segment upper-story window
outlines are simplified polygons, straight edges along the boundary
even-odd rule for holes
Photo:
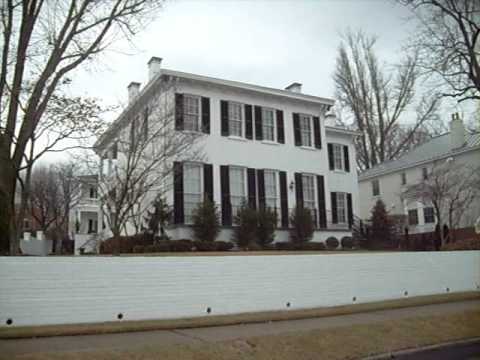
[[[424,219],[424,223],[434,223],[435,221],[434,211],[433,207],[425,207],[424,209],[423,207]]]
[[[265,205],[273,210],[277,209],[278,205],[277,179],[277,172],[273,170],[264,170],[265,196]]]
[[[274,109],[262,108],[262,125],[263,139],[266,140],[271,141],[275,141],[275,128]]]
[[[402,185],[406,185],[407,183],[407,177],[405,172],[402,172],[401,175],[401,183]]]
[[[344,170],[344,158],[343,145],[337,144],[333,144],[334,164],[334,169],[337,170]]]
[[[428,178],[428,170],[425,166],[423,169],[422,167],[422,178],[423,180],[427,180]]]
[[[200,97],[191,95],[184,95],[183,102],[184,130],[196,131],[200,131]]]
[[[242,104],[237,103],[233,102],[228,102],[228,109],[229,131],[229,135],[241,137],[243,136],[243,115],[242,108],[243,108]]]
[[[372,194],[373,196],[377,196],[380,195],[380,184],[378,179],[372,181]]]
[[[246,187],[246,169],[242,167],[229,166],[229,170],[230,192],[230,200],[232,208],[232,216],[234,217],[237,215],[238,211],[242,204],[247,199],[246,194],[247,194]]]
[[[312,134],[311,121],[311,117],[307,115],[301,114],[299,116],[300,125],[301,145],[304,146],[311,147],[312,145]]]
[[[89,197],[92,199],[96,199],[98,196],[96,187],[92,186],[90,186],[89,193]]]
[[[412,225],[418,225],[418,213],[417,209],[410,209],[412,210],[408,210],[408,216],[409,224]]]
[[[183,163],[184,170],[183,182],[184,190],[184,209],[185,223],[189,224],[193,223],[193,212],[203,200],[202,173],[203,168],[201,164],[193,163]]]

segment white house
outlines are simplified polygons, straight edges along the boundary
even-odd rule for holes
[[[419,184],[430,176],[433,168],[442,164],[451,163],[456,165],[459,169],[475,168],[480,169],[480,133],[471,133],[465,130],[462,119],[458,114],[454,114],[450,126],[450,132],[433,138],[425,143],[414,148],[396,160],[387,161],[365,171],[359,175],[360,201],[360,214],[363,219],[370,218],[372,208],[378,199],[382,199],[391,215],[406,215],[410,233],[421,233],[434,231],[437,222],[434,209],[431,204],[427,204],[407,191],[412,185]],[[457,228],[462,228],[474,226],[475,221],[480,215],[480,200],[476,202],[462,213],[461,220]]]
[[[204,136],[199,140],[205,156],[202,162],[174,162],[175,179],[167,180],[173,184],[166,194],[166,199],[173,208],[173,224],[169,225],[168,234],[174,238],[192,238],[190,229],[192,210],[207,196],[217,203],[221,213],[222,229],[219,239],[230,240],[233,218],[239,205],[245,200],[253,207],[267,206],[277,210],[279,220],[276,241],[288,241],[289,215],[297,203],[310,208],[314,216],[315,228],[314,241],[323,241],[332,235],[340,240],[343,236],[351,236],[351,228],[354,217],[359,212],[359,197],[353,140],[357,133],[331,124],[327,113],[334,103],[332,99],[309,95],[302,93],[302,84],[294,83],[284,89],[278,89],[170,70],[161,68],[161,59],[154,57],[149,61],[149,81],[140,91],[140,84],[132,83],[129,87],[129,105],[95,146],[99,155],[105,159],[101,168],[108,173],[108,169],[115,165],[116,153],[120,151],[116,144],[117,137],[141,127],[146,132],[155,122],[155,118],[142,118],[147,106],[163,83],[175,80],[175,86],[164,95],[165,103],[173,104],[175,120],[172,124],[177,132],[201,132]],[[131,121],[139,118],[144,120],[142,124]]]

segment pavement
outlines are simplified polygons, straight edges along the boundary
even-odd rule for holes
[[[297,333],[303,331],[341,327],[357,324],[366,324],[412,317],[454,313],[480,309],[480,299],[460,302],[427,305],[398,309],[384,310],[346,315],[327,317],[249,324],[186,329],[164,330],[139,332],[108,334],[71,336],[62,336],[26,339],[0,339],[0,354],[4,356],[10,356],[41,352],[103,350],[113,349],[122,350],[128,350],[153,344],[157,345],[211,342],[225,341],[252,337],[290,333]]]

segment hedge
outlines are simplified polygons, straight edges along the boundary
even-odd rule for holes
[[[480,250],[480,239],[476,239],[472,238],[470,239],[458,240],[454,242],[449,243],[442,246],[441,250],[444,251],[468,250]]]

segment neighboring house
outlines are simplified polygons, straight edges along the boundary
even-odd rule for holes
[[[92,175],[79,176],[80,185],[78,189],[79,193],[75,197],[75,203],[70,210],[69,231],[74,241],[74,253],[77,255],[82,247],[86,252],[96,251],[97,241],[97,235],[102,224],[102,218],[100,202],[98,195],[98,176]]]
[[[200,140],[206,156],[203,162],[174,162],[175,177],[168,180],[173,185],[166,195],[166,199],[173,209],[173,224],[166,230],[173,239],[191,238],[192,211],[207,195],[217,204],[221,214],[222,230],[219,239],[230,240],[235,213],[244,200],[254,207],[268,206],[276,210],[279,218],[276,241],[287,241],[291,225],[290,216],[292,210],[298,203],[312,210],[315,226],[314,241],[324,241],[332,235],[339,239],[345,236],[351,236],[351,227],[359,208],[358,189],[354,142],[356,132],[326,124],[327,113],[334,103],[332,99],[303,94],[301,84],[294,83],[283,90],[175,71],[161,68],[161,59],[153,57],[149,62],[149,83],[140,91],[138,82],[129,85],[130,104],[95,145],[97,153],[103,160],[100,168],[108,173],[108,169],[115,165],[119,149],[115,141],[123,133],[134,132],[132,119],[140,118],[160,83],[175,79],[176,87],[164,96],[174,105],[175,131],[202,132],[206,134]]]
[[[410,233],[434,232],[437,221],[433,207],[429,204],[425,204],[416,197],[415,192],[410,191],[413,185],[419,184],[430,176],[433,168],[447,162],[454,162],[457,166],[467,168],[480,167],[480,133],[470,133],[465,130],[462,120],[458,114],[454,114],[453,119],[450,124],[450,132],[433,138],[425,143],[414,148],[396,160],[387,161],[365,171],[359,175],[360,201],[360,214],[363,219],[370,218],[372,209],[377,199],[382,199],[391,215],[404,215],[406,219]],[[480,215],[480,201],[476,201],[468,210],[463,213],[458,228],[472,227],[475,221]]]

